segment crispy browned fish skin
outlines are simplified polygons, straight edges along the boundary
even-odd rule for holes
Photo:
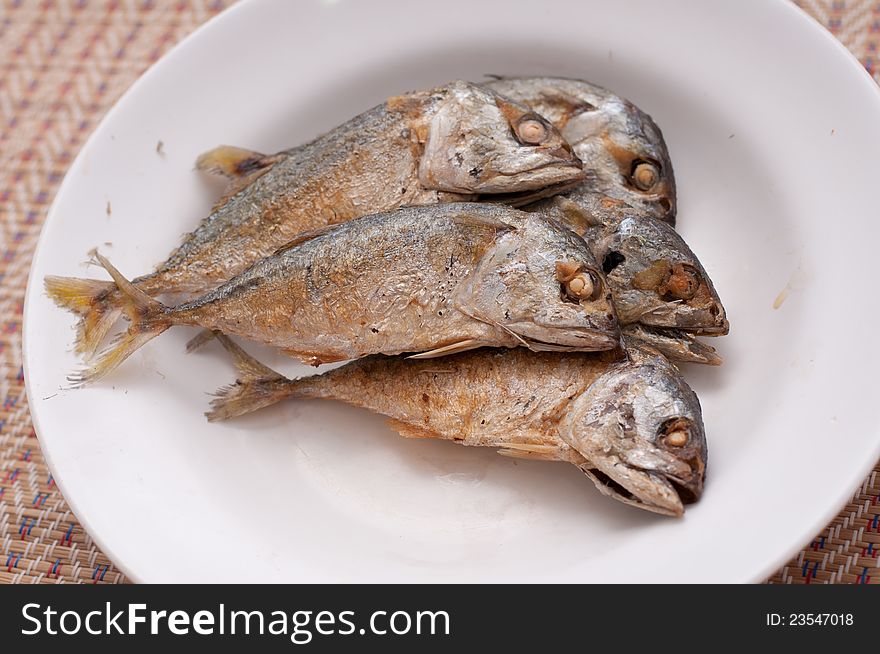
[[[599,350],[614,348],[620,339],[613,304],[597,264],[583,240],[568,229],[541,216],[499,206],[470,203],[455,203],[409,208],[361,218],[293,242],[207,294],[172,308],[163,306],[126,281],[104,258],[99,259],[128,296],[127,313],[132,323],[128,331],[85,372],[71,381],[86,382],[106,374],[140,346],[173,325],[198,325],[279,347],[311,363],[351,359],[375,353],[428,352],[439,354],[483,345],[509,347],[524,345],[534,349]]]
[[[664,220],[674,225],[676,216],[676,189],[671,159],[661,131],[650,115],[631,102],[602,87],[583,80],[557,77],[506,77],[487,82],[485,86],[526,105],[552,122],[572,146],[583,161],[587,177],[573,192],[572,198],[576,199],[598,219],[608,223],[632,214]]]
[[[400,96],[362,114],[308,144],[270,156],[223,146],[199,158],[199,168],[232,177],[232,191],[156,271],[132,281],[144,293],[153,296],[163,293],[202,293],[225,281],[304,231],[407,205],[467,199],[463,194],[520,192],[584,177],[583,172],[573,152],[553,127],[530,110],[478,86],[456,81],[444,87]],[[121,295],[112,283],[47,276],[45,283],[48,294],[60,305],[83,316],[76,343],[76,351],[91,356],[118,316]]]
[[[221,334],[222,343],[233,353],[240,376],[236,383],[219,391],[207,416],[213,421],[241,415],[291,397],[336,399],[391,417],[391,427],[406,437],[449,439],[464,445],[500,448],[502,454],[536,459],[566,461],[581,467],[603,492],[629,504],[660,513],[681,516],[684,503],[696,501],[701,494],[706,462],[706,446],[699,401],[674,368],[654,350],[633,344],[627,357],[619,352],[587,354],[534,353],[523,350],[477,350],[427,362],[396,357],[368,357],[322,374],[291,381],[258,363]]]

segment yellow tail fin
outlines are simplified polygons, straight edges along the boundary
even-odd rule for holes
[[[118,310],[125,314],[131,324],[128,330],[117,337],[95,362],[81,371],[67,378],[75,386],[82,386],[101,378],[121,364],[125,359],[151,339],[165,331],[173,324],[168,307],[153,299],[135,287],[105,258],[96,251],[95,256],[100,264],[107,270],[121,293],[121,305]]]
[[[67,309],[80,316],[75,343],[75,351],[88,359],[92,357],[107,334],[121,314],[120,297],[113,282],[65,277],[47,276],[44,281],[46,293],[58,306]]]

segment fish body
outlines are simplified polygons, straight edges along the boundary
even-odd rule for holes
[[[241,376],[235,384],[220,391],[208,415],[210,420],[228,419],[291,397],[339,400],[389,417],[391,427],[405,437],[448,439],[463,445],[497,448],[504,455],[572,463],[582,469],[603,492],[629,504],[660,513],[681,515],[684,503],[695,501],[701,493],[706,461],[706,445],[699,401],[671,364],[653,349],[632,342],[623,354],[619,351],[587,354],[484,349],[429,361],[390,357],[368,357],[320,375],[290,380],[259,364],[223,336],[219,337],[233,354]]]
[[[172,308],[160,305],[122,277],[104,258],[100,260],[129,297],[128,314],[132,324],[125,336],[103,355],[79,380],[86,381],[106,373],[143,343],[173,325],[193,325],[243,337],[277,347],[312,364],[356,358],[376,353],[391,354],[413,352],[428,356],[483,346],[515,347],[521,345],[534,349],[601,350],[614,348],[620,340],[613,305],[599,267],[583,240],[571,231],[540,216],[501,206],[467,202],[408,208],[361,218],[296,240],[205,295]]]
[[[134,286],[152,297],[164,293],[202,293],[224,282],[303,232],[403,206],[473,198],[473,194],[522,192],[583,177],[581,164],[555,128],[535,113],[484,88],[464,82],[454,82],[441,88],[394,97],[305,145],[270,156],[224,146],[199,157],[197,168],[229,177],[231,186],[226,196],[155,272],[133,279]],[[122,294],[112,283],[47,276],[46,289],[55,302],[84,316],[79,329],[76,350],[89,356],[119,315]]]

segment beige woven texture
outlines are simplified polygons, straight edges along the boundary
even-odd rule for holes
[[[22,309],[27,273],[43,219],[65,172],[97,122],[125,90],[151,63],[201,23],[230,4],[230,0],[108,0],[102,1],[0,0],[0,281],[0,583],[120,583],[126,581],[75,519],[49,474],[30,420],[21,369]],[[799,556],[773,577],[772,582],[879,583],[877,550],[880,546],[880,465],[838,517]],[[807,0],[798,3],[840,38],[876,77],[874,58],[880,38],[880,2]],[[760,535],[744,535],[742,547],[760,547]]]

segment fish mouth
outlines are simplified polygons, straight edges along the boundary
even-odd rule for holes
[[[578,351],[603,351],[617,348],[620,344],[620,337],[618,333],[586,328],[582,329],[560,330],[556,333],[548,333],[549,338],[540,339],[523,334],[517,330],[517,325],[509,325],[504,328],[524,346],[533,351],[555,351],[559,352]]]
[[[515,208],[519,208],[533,203],[541,199],[552,197],[576,188],[582,184],[582,178],[579,178],[550,185],[543,188],[531,191],[525,191],[509,193],[503,193],[477,196],[477,200],[481,202],[489,202],[503,204]]]
[[[710,326],[696,327],[691,329],[683,328],[678,328],[697,336],[706,336],[710,337],[723,336],[729,333],[729,321],[725,318],[715,324]]]
[[[670,451],[671,444],[654,444],[637,437],[633,439],[625,439],[625,445],[594,452],[592,456],[586,456],[587,462],[580,467],[602,492],[626,504],[656,513],[679,517],[684,514],[685,505],[695,503],[702,494],[705,466],[705,456],[701,447],[687,444],[677,452]],[[692,421],[684,418],[665,420],[663,429],[691,431],[695,426]],[[690,442],[695,443],[701,442],[700,438]]]
[[[702,477],[698,474],[688,481],[668,474],[647,470],[631,468],[626,478],[588,465],[584,465],[580,468],[602,493],[625,504],[654,513],[674,517],[683,517],[685,510],[685,506],[697,502],[702,492]]]
[[[688,333],[693,336],[704,336],[711,337],[727,335],[729,331],[729,323],[723,310],[718,304],[706,309],[683,310],[682,305],[674,305],[665,304],[645,311],[639,315],[637,321],[653,329],[670,329]]]
[[[495,169],[494,174],[481,183],[473,183],[470,190],[476,194],[477,198],[482,198],[484,195],[497,202],[499,198],[512,197],[544,197],[550,187],[555,188],[559,185],[578,184],[585,175],[580,161],[551,160],[507,170]]]
[[[644,343],[659,351],[671,360],[719,366],[723,363],[723,359],[713,347],[696,339],[697,334],[673,328],[654,327],[638,324],[623,327],[625,339],[630,339]]]

